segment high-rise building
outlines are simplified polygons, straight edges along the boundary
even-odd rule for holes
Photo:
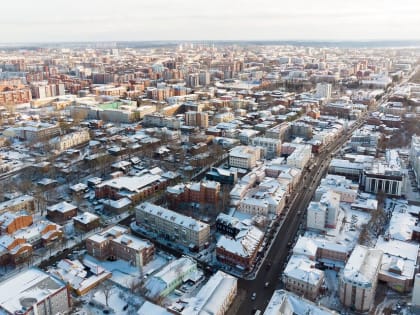
[[[331,98],[332,90],[332,85],[328,83],[317,83],[316,88],[316,96],[318,97],[327,99],[327,100]]]
[[[210,73],[207,71],[200,71],[199,76],[199,85],[202,86],[206,86],[210,84]]]
[[[202,112],[190,111],[185,113],[185,124],[189,126],[195,126],[203,128],[207,128],[209,125],[208,113]]]

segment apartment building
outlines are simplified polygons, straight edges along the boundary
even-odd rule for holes
[[[373,306],[376,290],[379,272],[381,265],[383,253],[381,250],[368,248],[360,245],[356,245],[343,271],[340,279],[339,292],[340,301],[346,306],[360,312],[367,312]]]
[[[132,235],[128,234],[128,229],[121,226],[112,226],[86,239],[86,248],[88,253],[94,257],[102,260],[111,259],[121,259],[127,261],[140,268],[145,265],[153,259],[155,249],[153,244],[149,241],[140,239]]]
[[[188,126],[194,126],[202,128],[208,128],[209,124],[209,118],[208,113],[203,112],[189,111],[185,113],[185,124]]]
[[[420,136],[413,135],[412,138],[411,142],[410,157],[410,163],[413,170],[414,171],[417,183],[417,187],[419,187],[420,189]]]
[[[328,191],[322,195],[319,202],[311,201],[308,207],[307,212],[307,225],[308,229],[312,229],[317,230],[324,231],[329,228],[335,228],[336,226],[339,209],[340,195],[332,191]]]
[[[171,207],[175,208],[179,206],[180,203],[188,203],[192,202],[202,204],[216,204],[219,199],[220,187],[221,187],[220,183],[215,181],[204,180],[199,182],[184,184],[179,184],[175,186],[169,187],[166,190],[166,194]]]
[[[267,158],[273,158],[280,155],[281,151],[281,141],[276,139],[260,137],[256,137],[251,140],[253,146],[259,147],[262,148],[262,155]]]
[[[314,201],[320,201],[323,195],[329,191],[336,193],[340,196],[340,202],[353,203],[355,202],[357,197],[359,185],[354,183],[350,180],[346,179],[344,176],[328,174],[325,178],[322,179],[320,184],[315,193]]]
[[[251,169],[256,166],[257,161],[261,158],[261,150],[258,148],[247,146],[237,146],[230,150],[229,155],[229,166],[246,169]]]
[[[307,165],[310,160],[312,156],[312,149],[310,145],[294,145],[295,148],[292,153],[288,156],[287,161],[287,165],[301,169],[302,169]]]
[[[60,152],[64,151],[71,148],[87,142],[90,140],[90,134],[88,129],[84,129],[84,130],[77,131],[55,138],[51,139],[50,141],[51,147]]]
[[[28,103],[32,100],[32,94],[30,89],[28,88],[23,88],[19,89],[5,90],[0,91],[0,106],[9,105],[15,105],[19,104]]]
[[[151,232],[164,237],[171,241],[187,247],[199,248],[203,248],[210,238],[210,226],[207,224],[190,217],[182,215],[171,210],[146,202],[145,202],[136,207],[136,220],[138,225]]]

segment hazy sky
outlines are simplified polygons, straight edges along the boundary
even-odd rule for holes
[[[248,0],[119,0],[115,1],[107,0],[14,0],[1,3],[0,32],[0,42],[75,41],[158,40],[280,40],[358,40],[411,39],[420,40],[420,0]]]

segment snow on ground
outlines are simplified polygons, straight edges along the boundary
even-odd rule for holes
[[[108,299],[108,309],[110,310],[110,314],[127,315],[136,314],[138,309],[144,301],[140,296],[131,294],[130,292],[114,286],[112,289]],[[103,310],[107,308],[105,296],[101,287],[98,287],[82,298],[81,299],[83,305],[73,314],[78,315],[95,315],[104,314]]]
[[[349,248],[354,248],[358,240],[361,229],[364,224],[367,224],[370,218],[370,214],[369,213],[351,209],[349,204],[345,203],[340,203],[341,210],[338,216],[337,225],[335,229],[330,229],[326,231],[325,235],[310,231],[306,231],[304,235],[308,237],[325,237],[325,239],[336,242],[340,244],[345,245]]]
[[[157,253],[152,261],[143,267],[143,270],[133,265],[128,262],[123,260],[109,261],[102,261],[88,255],[83,258],[100,266],[106,270],[112,273],[111,281],[112,281],[124,287],[129,287],[133,280],[138,279],[143,272],[143,275],[151,274],[158,270],[168,263],[168,259]]]

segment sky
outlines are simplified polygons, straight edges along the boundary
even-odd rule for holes
[[[420,40],[420,0],[251,0],[119,0],[115,1],[107,0],[14,0],[1,3],[0,34],[0,42],[6,43],[23,42],[111,41],[198,40],[335,40],[343,41],[362,40]]]

